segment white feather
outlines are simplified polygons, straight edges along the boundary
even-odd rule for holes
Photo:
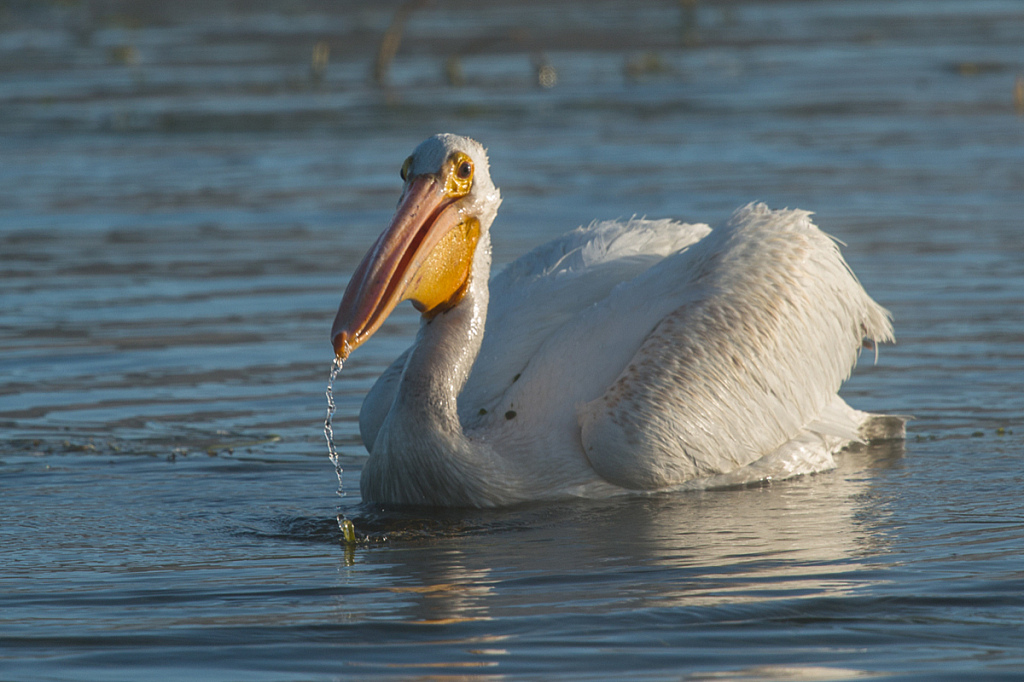
[[[733,484],[810,473],[834,466],[832,453],[860,437],[903,437],[903,420],[853,411],[836,394],[853,367],[865,336],[877,342],[893,340],[889,314],[869,298],[844,261],[835,242],[814,226],[805,210],[772,211],[760,204],[743,207],[721,228],[640,219],[597,223],[570,232],[512,262],[488,283],[490,219],[486,219],[467,294],[459,306],[423,324],[415,344],[388,369],[368,395],[360,418],[361,432],[371,454],[362,478],[363,498],[392,503],[493,506],[528,500]],[[494,216],[485,196],[498,196],[488,178],[475,201]],[[464,139],[448,135],[437,143],[456,150]],[[480,149],[474,163],[487,165]]]

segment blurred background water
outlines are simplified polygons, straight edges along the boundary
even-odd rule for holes
[[[110,2],[9,0],[0,4],[0,678],[13,680],[628,679],[1017,679],[1024,674],[1024,396],[1024,6],[1015,0],[537,2]],[[534,506],[493,512],[400,513],[360,505],[358,411],[364,391],[411,339],[417,315],[405,306],[351,360],[334,391],[346,494],[340,498],[322,434],[331,321],[348,275],[395,208],[401,162],[419,141],[440,130],[472,135],[489,147],[493,175],[506,198],[493,232],[497,264],[592,219],[648,215],[716,224],[749,200],[813,210],[820,226],[846,243],[844,253],[870,294],[895,313],[898,345],[882,347],[877,366],[867,356],[842,394],[861,409],[913,414],[907,441],[851,449],[833,472],[759,487],[641,499]],[[367,542],[346,547],[334,520],[339,512],[353,518]]]

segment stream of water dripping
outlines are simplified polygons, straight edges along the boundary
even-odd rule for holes
[[[338,496],[345,496],[343,481],[343,469],[340,464],[338,453],[335,446],[332,421],[337,408],[333,395],[333,385],[344,364],[341,358],[335,357],[332,367],[326,391],[327,403],[327,413],[324,424],[324,431],[328,446],[328,452],[330,460],[334,466],[338,482]],[[338,514],[337,522],[345,543],[351,547],[356,543],[355,525],[342,514]]]
[[[334,466],[338,481],[338,495],[344,495],[344,489],[342,477],[343,471],[339,461],[339,457],[335,446],[332,421],[337,408],[333,395],[333,386],[336,379],[343,367],[343,360],[335,356],[326,390],[327,404],[327,413],[324,424],[324,431],[328,447],[328,453],[330,460]]]

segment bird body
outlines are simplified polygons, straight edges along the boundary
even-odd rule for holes
[[[424,142],[406,164],[407,189],[395,220],[363,262],[346,291],[333,331],[336,353],[343,358],[369,335],[403,295],[425,312],[415,343],[386,370],[364,400],[359,429],[370,454],[360,479],[363,499],[387,503],[445,506],[500,506],[532,500],[739,484],[818,471],[834,466],[833,454],[846,444],[869,436],[902,437],[902,420],[852,410],[836,395],[865,341],[892,341],[889,314],[868,296],[845,263],[834,240],[814,226],[805,210],[772,211],[760,203],[746,206],[719,228],[656,219],[602,222],[572,231],[519,258],[490,279],[490,226],[501,200],[490,179],[485,150],[470,139],[442,134]],[[470,190],[440,190],[468,164],[472,165]],[[442,248],[443,256],[419,253],[425,248]],[[422,284],[447,277],[448,285]],[[431,190],[419,190],[427,175]]]

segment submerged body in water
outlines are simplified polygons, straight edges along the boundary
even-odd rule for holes
[[[501,201],[482,146],[468,138],[440,134],[422,143],[403,165],[404,191],[395,217],[356,270],[346,290],[331,332],[336,355],[341,360],[372,335],[399,301],[411,300],[424,316],[415,343],[386,370],[364,400],[359,427],[370,456],[362,472],[361,489],[365,501],[436,506],[497,506],[532,500],[738,484],[821,471],[834,466],[833,454],[855,440],[904,437],[903,420],[852,410],[837,394],[864,345],[893,340],[889,314],[868,296],[843,259],[835,242],[813,225],[807,212],[748,205],[717,229],[665,220],[596,223],[566,234],[520,258],[490,280],[490,228]]]

